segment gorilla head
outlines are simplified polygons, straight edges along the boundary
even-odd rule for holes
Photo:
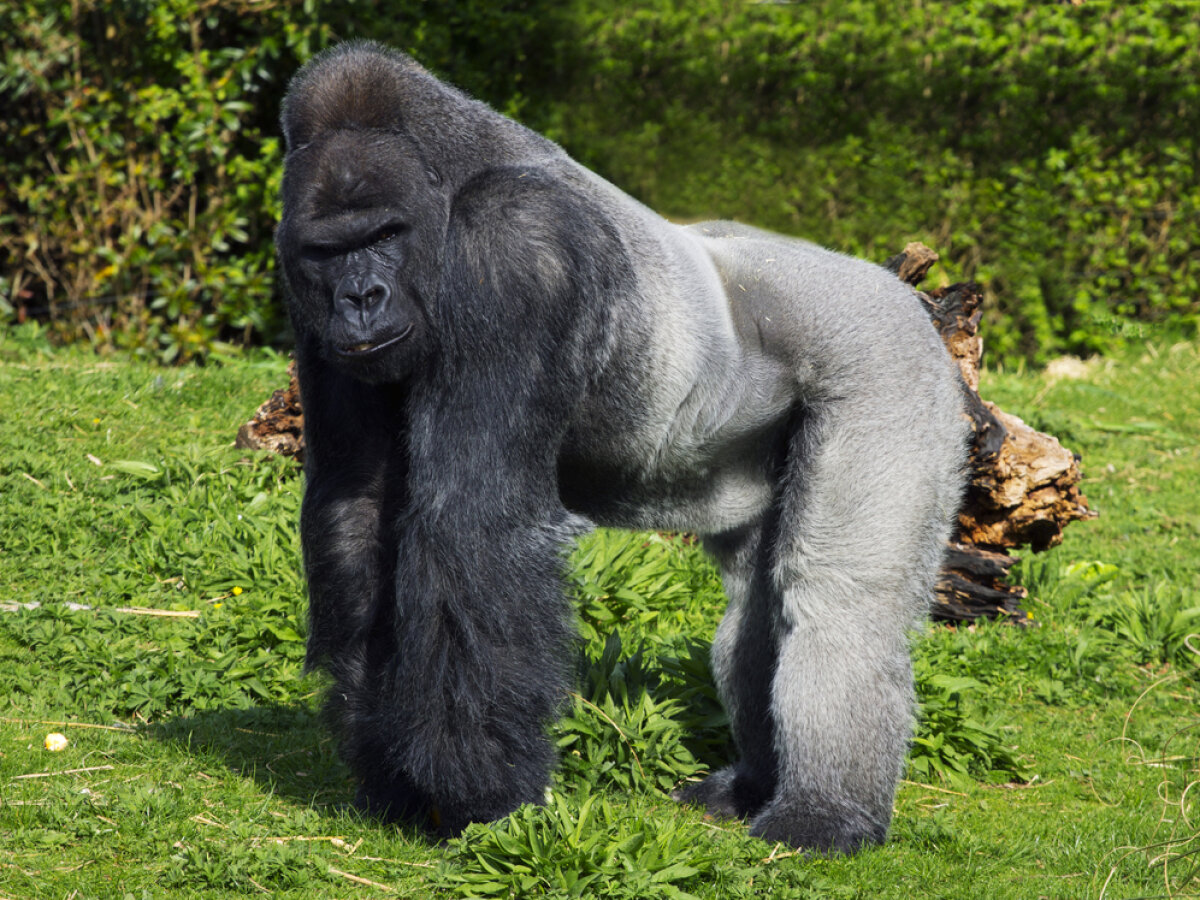
[[[408,57],[368,43],[350,43],[316,59],[294,79],[281,115],[287,150],[282,196],[283,213],[276,240],[294,325],[319,340],[322,356],[362,382],[377,383],[402,381],[430,351],[429,304],[437,292],[451,200],[471,176],[519,157],[523,149],[557,153],[555,146],[438,81]]]

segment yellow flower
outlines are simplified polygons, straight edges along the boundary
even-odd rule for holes
[[[231,593],[235,596],[239,596],[242,592],[242,588],[239,586],[233,586]]]

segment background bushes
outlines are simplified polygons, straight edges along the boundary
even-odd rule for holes
[[[393,0],[380,4],[278,0],[119,2],[19,0],[0,9],[6,48],[0,74],[0,315],[49,318],[61,335],[143,350],[167,360],[203,356],[227,342],[284,340],[271,248],[281,153],[275,121],[286,78],[311,54],[340,38],[369,36],[408,49],[435,71],[563,143],[571,153],[654,207],[679,218],[735,217],[880,260],[913,238],[927,241],[943,255],[945,279],[976,278],[988,284],[989,347],[1005,358],[1102,351],[1149,325],[1193,332],[1200,315],[1200,155],[1200,23],[1191,4],[1063,5],[868,2],[730,3],[714,0],[641,4]]]

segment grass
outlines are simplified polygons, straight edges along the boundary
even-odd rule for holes
[[[579,545],[571,574],[584,636],[578,691],[554,736],[564,760],[548,802],[441,846],[416,833],[362,819],[348,807],[353,787],[318,716],[323,679],[300,674],[305,619],[296,530],[301,478],[289,462],[232,448],[236,428],[283,378],[285,360],[264,354],[176,370],[48,348],[37,333],[23,328],[0,336],[0,898],[289,897],[630,897],[1111,898],[1200,896],[1200,413],[1200,355],[1194,345],[1149,344],[1124,358],[1091,363],[1077,379],[1032,372],[987,372],[983,394],[1082,453],[1087,494],[1101,518],[1070,527],[1064,545],[1019,565],[1037,626],[932,627],[914,640],[924,715],[888,844],[851,859],[809,859],[747,837],[738,824],[708,822],[668,800],[666,789],[724,758],[729,740],[707,671],[707,646],[723,605],[715,572],[687,541],[602,531]],[[42,747],[52,731],[70,740],[59,753]]]

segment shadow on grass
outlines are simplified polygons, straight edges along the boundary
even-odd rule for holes
[[[202,764],[206,756],[238,775],[252,779],[266,792],[322,812],[334,813],[351,809],[355,788],[350,773],[337,757],[335,741],[318,712],[303,702],[292,704],[203,712],[144,727],[144,733],[154,739],[182,747]]]

